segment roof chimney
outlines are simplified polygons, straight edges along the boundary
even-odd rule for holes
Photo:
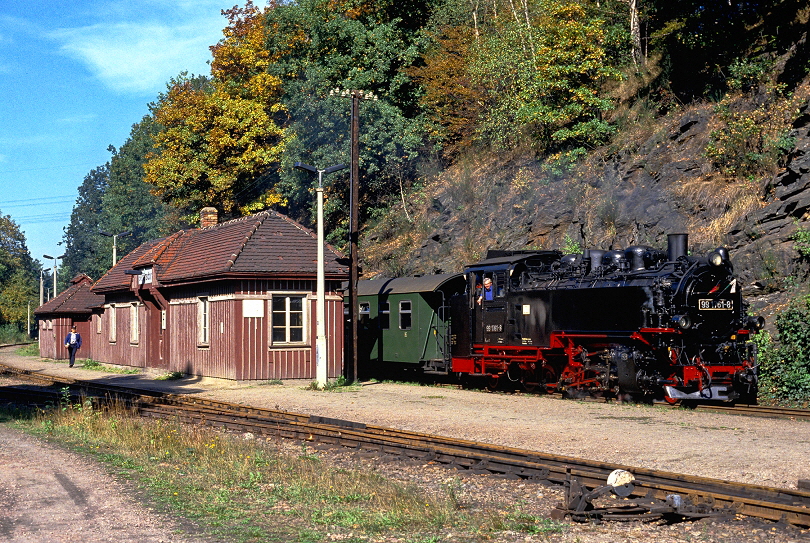
[[[212,207],[206,207],[200,210],[200,227],[205,228],[218,225],[218,212],[216,208]]]

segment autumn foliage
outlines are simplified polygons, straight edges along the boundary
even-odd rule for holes
[[[281,79],[266,72],[271,59],[265,47],[266,31],[264,12],[248,3],[245,8],[235,8],[226,12],[230,25],[224,30],[225,38],[212,48],[211,79],[181,76],[171,82],[167,93],[153,109],[154,118],[163,128],[155,137],[156,151],[145,166],[147,182],[155,186],[155,191],[163,200],[192,214],[204,206],[213,205],[230,215],[238,215],[279,202],[278,195],[258,182],[279,159],[286,143],[286,133],[284,128],[285,108],[281,101]]]

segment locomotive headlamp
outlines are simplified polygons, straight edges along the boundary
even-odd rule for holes
[[[674,325],[682,330],[688,330],[692,325],[691,320],[688,315],[676,315],[672,317],[672,322]]]
[[[761,316],[752,316],[748,318],[746,329],[756,332],[762,330],[765,324],[765,319]]]
[[[711,265],[715,266],[719,266],[723,265],[724,261],[723,257],[721,253],[717,251],[712,251],[708,256],[708,260]]]

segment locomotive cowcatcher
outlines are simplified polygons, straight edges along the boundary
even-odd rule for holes
[[[764,325],[762,317],[750,317],[726,249],[720,248],[704,256],[687,255],[687,234],[671,234],[666,252],[638,245],[621,251],[587,250],[578,255],[563,255],[557,251],[490,251],[485,260],[465,268],[466,292],[451,299],[450,372],[485,378],[492,387],[510,380],[529,390],[540,388],[576,396],[586,394],[676,401],[756,401],[757,384],[755,347],[749,337]],[[484,278],[492,279],[492,300],[480,294]]]

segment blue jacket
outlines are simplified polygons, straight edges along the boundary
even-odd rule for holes
[[[82,339],[80,334],[78,332],[74,335],[76,335],[76,339],[75,343],[77,349],[81,347],[82,343]],[[72,333],[68,333],[66,337],[64,342],[67,347],[70,344],[71,334]]]

